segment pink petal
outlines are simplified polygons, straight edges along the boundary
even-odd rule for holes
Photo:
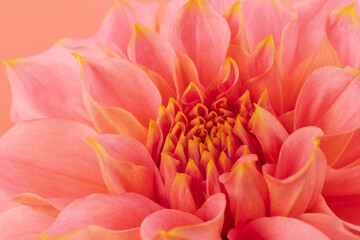
[[[52,118],[62,118],[74,120],[89,124],[90,122],[83,101],[81,93],[81,86],[79,78],[80,72],[75,59],[70,53],[78,50],[75,48],[69,48],[61,44],[57,44],[44,53],[23,59],[7,61],[6,64],[12,92],[13,100],[11,112],[11,119],[15,122],[19,122],[24,120],[49,117]]]
[[[138,24],[134,24],[134,32],[128,46],[128,54],[130,59],[135,62],[142,65],[147,67],[152,70],[158,73],[164,78],[171,88],[174,88],[173,74],[174,66],[176,55],[174,50],[170,43],[159,34],[152,30],[142,26]]]
[[[156,119],[159,104],[161,103],[161,97],[156,87],[143,70],[132,63],[126,60],[116,57],[101,59],[93,59],[81,57],[77,55],[78,60],[81,66],[82,72],[82,78],[85,89],[96,102],[105,107],[118,107],[128,111],[132,114],[147,128],[150,119]]]
[[[294,109],[296,101],[303,86],[308,77],[312,74],[313,71],[321,67],[330,66],[335,66],[342,67],[343,65],[341,60],[337,52],[332,46],[329,41],[325,36],[319,49],[314,53],[308,57],[297,66],[290,77],[292,83],[289,87],[288,91],[285,94],[287,99],[286,104],[288,105],[288,109]]]
[[[252,116],[249,122],[249,128],[251,132],[255,135],[260,143],[264,153],[266,161],[269,163],[277,163],[277,162],[282,144],[289,135],[285,129],[276,117],[266,110],[255,104],[255,111]]]
[[[257,101],[260,97],[263,92],[267,89],[269,95],[269,99],[272,107],[277,115],[281,115],[285,111],[288,109],[284,109],[285,103],[285,94],[287,90],[289,81],[288,76],[286,71],[282,65],[277,55],[272,35],[271,35],[263,40],[258,44],[253,52],[250,57],[249,62],[249,75],[250,79],[247,80],[246,84],[251,94]]]
[[[1,231],[0,240],[38,240],[41,232],[52,224],[55,218],[49,216],[41,213],[30,208],[25,206],[17,206],[19,207],[14,207],[0,213],[0,233]]]
[[[359,146],[360,138],[360,128],[359,128],[352,131],[342,134],[323,136],[320,142],[320,147],[324,153],[327,159],[329,166],[336,168],[341,168],[346,166],[359,159],[360,157],[360,150]]]
[[[305,211],[319,196],[322,189],[325,176],[325,170],[326,160],[324,155],[318,147],[319,141],[317,138],[324,134],[319,128],[313,127],[307,127],[294,131],[285,141],[281,149],[278,163],[273,173],[270,165],[264,165],[263,170],[265,179],[268,185],[270,196],[270,215],[295,216]]]
[[[107,134],[89,140],[94,148],[99,159],[102,172],[106,183],[111,192],[115,193],[124,192],[135,192],[146,196],[152,198],[156,196],[158,201],[163,203],[164,193],[164,188],[158,169],[144,146],[135,140],[125,136]],[[133,181],[138,178],[140,180]]]
[[[229,25],[231,32],[231,44],[244,49],[248,52],[250,52],[250,47],[248,39],[244,21],[243,19],[241,5],[239,1],[237,1],[225,12],[224,17],[227,21]]]
[[[296,105],[295,112],[295,129],[309,125],[318,126],[327,134],[339,134],[354,130],[360,126],[360,71],[358,70],[347,67],[343,69],[335,67],[325,67],[315,71],[308,79],[301,92]],[[341,112],[341,118],[339,115]]]
[[[324,30],[323,26],[325,17],[330,11],[341,6],[347,6],[353,2],[353,0],[308,0],[299,2],[295,5],[295,9],[298,14],[298,17],[285,27],[282,37],[283,52],[282,56],[284,64],[290,74],[299,63],[312,54],[320,47],[324,34]]]
[[[326,20],[325,30],[328,38],[331,43],[339,54],[344,64],[356,68],[360,68],[360,48],[359,44],[360,40],[360,18],[355,9],[354,3],[347,7],[342,7],[335,10],[330,13]]]
[[[295,112],[294,110],[285,113],[279,116],[278,120],[280,121],[283,126],[287,131],[287,132],[291,134],[294,130],[294,122]]]
[[[2,171],[0,182],[2,186],[0,195],[11,197],[24,192],[32,192],[44,198],[77,198],[93,193],[100,193],[107,192],[96,158],[95,154],[85,139],[88,137],[94,137],[97,135],[95,131],[88,127],[79,123],[65,120],[43,119],[45,120],[35,120],[19,123],[0,138],[0,167]]]
[[[147,136],[147,129],[129,112],[121,108],[115,107],[106,107],[102,106],[93,100],[86,91],[84,88],[83,92],[85,104],[91,120],[98,132],[102,134],[110,133],[119,134],[131,137],[135,139],[144,144],[145,144]]]
[[[203,0],[190,0],[178,13],[173,23],[169,33],[169,39],[175,49],[188,55],[194,62],[198,70],[200,81],[204,86],[208,86],[211,81],[212,81],[219,71],[225,59],[230,40],[230,30],[226,21],[211,8],[210,5]]]
[[[101,45],[115,52],[121,56],[127,57],[127,47],[131,37],[133,33],[133,24],[138,23],[144,26],[148,27],[152,27],[154,23],[155,12],[156,4],[144,4],[134,1],[117,1],[116,5],[111,9],[105,18],[103,23],[96,35],[96,41]]]
[[[327,204],[334,214],[343,220],[350,223],[354,224],[358,226],[360,225],[360,218],[359,214],[355,214],[359,212],[360,212],[360,208],[359,204],[360,200],[360,194],[355,195],[343,196],[325,197],[325,199]]]
[[[124,193],[119,195],[107,195],[95,194],[75,201],[59,214],[54,223],[42,234],[45,239],[52,239],[58,235],[71,232],[90,225],[98,225],[110,230],[123,231],[139,227],[144,218],[150,214],[163,208],[142,195],[131,193]]]
[[[334,217],[325,214],[317,213],[306,213],[301,215],[300,214],[299,219],[305,222],[310,224],[318,229],[324,233],[330,238],[334,240],[344,240],[342,239],[354,240],[358,239],[358,236],[357,236],[346,229],[341,221]]]
[[[293,218],[279,217],[263,217],[252,221],[246,225],[241,229],[234,229],[229,232],[228,237],[231,240],[261,239],[266,240],[290,240],[288,239],[297,240],[311,239],[314,240],[331,240],[326,235],[314,227],[302,221]]]
[[[240,227],[247,222],[253,219],[266,216],[268,207],[268,191],[266,183],[263,176],[256,168],[256,161],[250,159],[249,161],[240,163],[233,167],[230,173],[221,174],[220,180],[224,185],[229,197],[231,212],[235,222],[235,227]]]
[[[275,44],[277,46],[279,45],[282,31],[284,27],[290,20],[291,15],[290,11],[283,6],[280,1],[267,1],[257,0],[255,1],[248,1],[244,3],[242,11],[249,41],[252,48],[253,48],[262,40],[271,34],[273,35]]]
[[[146,240],[161,238],[162,237],[172,239],[186,239],[209,240],[207,239],[221,240],[220,234],[222,221],[226,203],[225,198],[223,194],[216,194],[211,197],[204,203],[203,207],[198,210],[196,216],[176,210],[170,209],[161,210],[148,216],[142,223],[140,232],[142,239]]]

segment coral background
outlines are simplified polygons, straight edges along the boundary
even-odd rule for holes
[[[107,12],[116,0],[32,0],[0,0],[0,60],[7,60],[24,57],[37,54],[49,48],[58,39],[67,37],[72,38],[85,38],[95,33],[101,24],[103,19]],[[0,136],[12,126],[9,115],[11,100],[11,94],[4,64],[0,63]]]
[[[103,19],[107,12],[115,2],[115,0],[30,0],[0,0],[0,60],[7,60],[24,57],[37,54],[42,52],[49,48],[57,40],[63,38],[85,38],[94,34],[101,24]],[[11,100],[11,94],[4,64],[0,64],[0,136],[12,126],[9,115]],[[298,0],[281,0],[283,4],[289,7]],[[166,0],[136,0],[142,2],[168,1]]]

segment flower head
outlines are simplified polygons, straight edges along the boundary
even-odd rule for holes
[[[23,237],[60,240],[71,239],[174,239],[357,239],[360,231],[359,192],[360,94],[360,18],[357,13],[359,5],[350,1],[303,1],[295,5],[295,15],[278,1],[262,0],[236,1],[174,0],[164,4],[142,4],[131,1],[118,1],[95,36],[84,40],[62,40],[43,54],[7,63],[13,94],[12,119],[19,123],[0,139],[0,168],[0,196],[3,201],[0,222],[11,220],[11,227],[3,230],[5,238]],[[20,228],[21,233],[15,230],[28,219],[33,219],[35,229]]]

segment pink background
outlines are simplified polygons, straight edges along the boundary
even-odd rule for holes
[[[61,38],[85,38],[94,34],[101,24],[103,19],[107,12],[115,2],[115,0],[14,0],[0,0],[0,60],[7,60],[24,57],[37,54],[42,52],[49,48],[55,41]],[[0,64],[0,135],[12,126],[9,116],[11,100],[10,88],[6,74],[4,64]],[[285,5],[289,6],[299,0],[281,0]],[[168,1],[166,0],[136,0],[141,2]]]

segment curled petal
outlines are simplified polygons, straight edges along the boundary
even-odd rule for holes
[[[128,46],[128,54],[130,59],[135,62],[142,65],[147,67],[152,70],[160,74],[167,82],[171,88],[174,88],[174,82],[172,78],[176,54],[170,43],[159,34],[152,30],[142,26],[138,24],[134,24],[134,32]]]
[[[281,149],[278,163],[275,169],[271,169],[271,165],[264,165],[263,170],[265,179],[268,185],[270,197],[270,215],[295,216],[303,212],[313,204],[320,194],[323,186],[325,175],[325,169],[326,161],[325,157],[319,148],[319,141],[317,138],[324,134],[319,128],[313,127],[307,127],[298,130],[291,134],[285,141]]]
[[[153,239],[157,237],[161,238],[170,239],[209,240],[207,239],[221,240],[220,234],[223,216],[225,209],[226,202],[224,194],[215,194],[206,201],[196,214],[196,216],[176,210],[170,209],[161,210],[148,216],[142,223],[140,232],[142,239],[147,240]]]
[[[134,1],[117,1],[116,5],[111,9],[105,18],[96,36],[96,41],[101,45],[113,51],[121,56],[126,57],[127,55],[127,47],[131,37],[133,33],[133,24],[138,23],[144,26],[148,27],[152,27],[154,23],[156,4],[144,4]]]
[[[254,47],[263,39],[272,34],[274,38],[275,45],[278,46],[280,42],[281,34],[284,27],[290,20],[291,15],[290,11],[283,6],[279,0],[272,1],[268,1],[258,0],[256,1],[248,1],[244,3],[243,8],[243,12],[244,20],[247,31],[249,41],[251,46]]]
[[[339,54],[344,64],[356,68],[360,68],[360,49],[359,45],[360,39],[360,17],[356,12],[354,2],[350,6],[346,7],[342,7],[335,10],[330,13],[326,20],[325,30],[328,38],[331,43]]]
[[[290,239],[297,240],[309,239],[320,240],[331,240],[326,235],[319,230],[309,224],[294,218],[278,217],[272,217],[268,218],[264,217],[265,218],[259,218],[250,222],[241,229],[234,229],[229,232],[228,237],[231,240],[261,239],[272,240],[286,240]]]
[[[94,125],[98,132],[102,134],[108,134],[112,133],[115,134],[119,134],[131,137],[135,139],[144,144],[145,144],[147,136],[147,129],[129,112],[121,108],[115,107],[106,107],[102,106],[93,100],[86,91],[84,88],[83,92],[84,98],[87,110]]]
[[[107,195],[95,194],[75,201],[59,214],[55,221],[41,236],[45,239],[53,239],[62,234],[72,232],[89,225],[98,225],[109,230],[124,231],[134,228],[138,228],[145,217],[163,208],[142,195],[131,193],[124,193],[119,195]]]
[[[347,67],[343,69],[335,67],[325,67],[315,71],[308,79],[301,92],[298,99],[295,110],[295,129],[297,129],[307,125],[318,126],[328,135],[345,133],[359,128],[360,124],[360,71],[358,70]],[[341,112],[341,117],[339,116],[339,112]]]
[[[161,97],[159,91],[143,70],[134,64],[126,60],[116,57],[101,59],[93,59],[81,57],[76,55],[82,70],[82,79],[84,88],[96,102],[105,107],[117,107],[125,109],[131,113],[147,128],[150,119],[156,119],[159,104],[161,103]]]
[[[96,152],[99,159],[103,176],[108,187],[112,193],[129,192],[134,192],[145,195],[150,198],[154,198],[155,195],[158,201],[162,202],[163,200],[164,188],[158,169],[144,146],[135,140],[125,136],[108,134],[89,140]],[[134,179],[138,179],[138,181],[134,181]]]
[[[0,166],[2,170],[0,176],[0,183],[1,187],[0,194],[8,197],[12,197],[18,194],[26,192],[32,192],[44,198],[77,198],[93,193],[103,193],[107,191],[102,178],[95,154],[85,139],[88,137],[94,137],[97,135],[94,130],[80,123],[64,120],[44,119],[23,122],[18,124],[1,137],[0,142]]]
[[[240,227],[247,222],[258,217],[263,217],[267,215],[268,201],[268,191],[266,183],[263,176],[257,169],[255,160],[249,160],[249,161],[240,163],[233,167],[230,173],[221,174],[220,180],[224,185],[229,197],[231,212],[235,222],[235,227]]]
[[[279,121],[276,117],[266,110],[255,104],[255,111],[252,116],[249,122],[249,127],[252,133],[254,133],[260,143],[264,153],[266,159],[268,163],[276,163],[278,159],[281,147],[283,143],[288,136],[287,132]]]
[[[212,9],[208,3],[203,0],[189,0],[185,6],[179,11],[171,27],[169,35],[169,39],[175,49],[188,55],[194,62],[196,67],[197,67],[200,81],[204,86],[208,86],[217,74],[219,71],[225,59],[230,40],[230,30],[226,21]]]

